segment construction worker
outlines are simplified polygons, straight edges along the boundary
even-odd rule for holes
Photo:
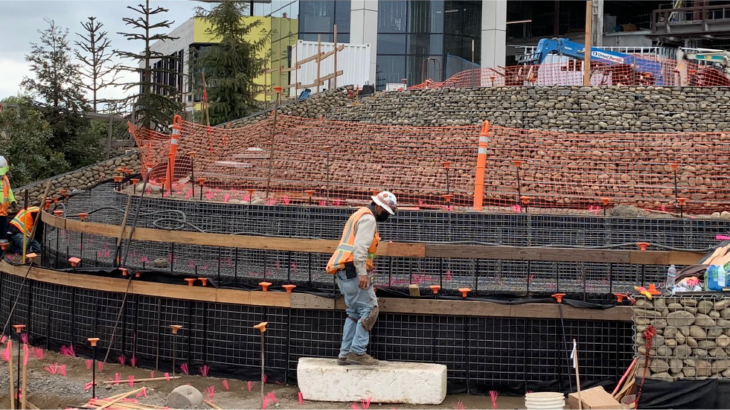
[[[16,205],[15,199],[7,174],[9,170],[9,164],[4,156],[0,156],[0,176],[2,176],[0,183],[2,186],[2,190],[0,190],[0,242],[7,242],[8,222],[7,217],[9,208]]]
[[[15,254],[22,254],[23,250],[23,246],[24,238],[26,241],[26,253],[38,253],[41,249],[41,245],[34,238],[32,242],[30,237],[33,230],[33,225],[37,222],[37,218],[40,214],[40,208],[33,206],[26,209],[21,209],[10,223],[11,243],[11,252]]]
[[[343,335],[338,361],[338,365],[378,365],[378,361],[366,353],[369,340],[369,333],[374,325],[379,313],[379,308],[369,273],[374,270],[373,261],[380,238],[377,227],[377,222],[384,222],[397,211],[397,199],[391,192],[383,191],[374,196],[370,205],[361,208],[350,216],[344,227],[340,243],[327,264],[327,272],[336,276],[339,289],[345,299],[347,317],[344,324]]]

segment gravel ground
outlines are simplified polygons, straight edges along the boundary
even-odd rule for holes
[[[84,385],[91,381],[91,371],[86,369],[85,359],[65,356],[52,352],[45,351],[43,360],[30,356],[28,374],[28,401],[41,409],[62,409],[82,405],[91,398],[91,391],[86,391]],[[134,388],[146,387],[148,398],[140,397],[140,403],[161,406],[165,406],[167,396],[176,386],[189,384],[201,391],[208,401],[207,387],[214,387],[214,403],[224,409],[260,409],[260,382],[251,382],[252,388],[248,392],[248,382],[239,380],[227,380],[229,390],[225,391],[222,378],[183,375],[179,380],[139,383]],[[150,370],[107,363],[102,373],[97,372],[97,397],[107,397],[133,390],[126,382],[131,374],[137,379],[150,377]],[[268,384],[265,392],[273,392],[279,403],[272,405],[268,405],[268,409],[352,409],[354,403],[336,403],[305,401],[300,406],[298,402],[298,390],[296,386]],[[429,406],[397,405],[372,403],[371,409],[404,409],[427,408],[431,409],[478,408],[491,408],[490,398],[483,396],[449,395],[441,405]],[[9,408],[8,364],[5,362],[0,365],[0,408]],[[520,397],[499,397],[497,405],[501,409],[524,408],[524,399]],[[52,375],[43,368],[55,363],[66,366],[66,377],[59,374]],[[122,382],[118,385],[105,385],[101,381],[113,379],[116,372],[120,373]],[[17,350],[13,360],[17,367]],[[156,372],[157,377],[164,375]],[[210,408],[204,404],[202,408]]]

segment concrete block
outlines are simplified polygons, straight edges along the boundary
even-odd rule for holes
[[[168,395],[166,403],[168,407],[176,409],[191,408],[196,408],[203,404],[204,399],[202,393],[192,386],[183,385],[176,388]]]
[[[307,358],[300,358],[297,367],[297,377],[299,388],[304,399],[318,401],[341,402],[359,401],[370,397],[373,403],[436,404],[442,403],[446,397],[447,385],[447,369],[444,365],[421,363],[399,362],[382,362],[377,366],[362,366],[356,365],[338,366],[335,359]]]

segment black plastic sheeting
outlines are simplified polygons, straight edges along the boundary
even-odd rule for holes
[[[237,305],[129,295],[111,349],[109,362],[117,362],[122,355],[128,364],[133,356],[139,366],[166,371],[171,371],[173,341],[176,347],[176,364],[187,363],[191,374],[198,374],[202,366],[209,365],[211,375],[251,380],[260,378],[260,334],[252,327],[262,321],[269,323],[266,335],[266,371],[269,382],[276,383],[295,382],[297,361],[301,357],[335,358],[338,352],[345,315],[343,311],[293,309]],[[485,394],[493,388],[504,393],[522,394],[526,391],[569,391],[569,377],[574,377],[568,357],[571,347],[563,345],[561,319],[456,316],[382,313],[372,334],[370,352],[380,360],[440,363],[448,367],[449,393]],[[117,292],[92,291],[28,280],[21,291],[22,277],[2,274],[0,278],[0,319],[6,320],[16,296],[21,293],[11,324],[26,323],[31,343],[56,350],[72,344],[79,355],[92,357],[86,338],[100,337],[97,359],[104,358],[121,305],[124,287]],[[564,320],[567,341],[577,338],[581,347],[581,373],[583,385],[615,383],[633,359],[633,331],[629,322]],[[179,337],[173,339],[169,327],[172,323],[184,326]],[[96,274],[120,277],[112,268]],[[156,274],[143,275],[144,280],[156,279]],[[525,300],[513,300],[505,303],[530,303]]]
[[[730,407],[730,380],[711,379],[701,380],[679,380],[670,382],[647,379],[644,385],[639,404],[639,409],[726,409]],[[642,379],[637,378],[637,386]]]

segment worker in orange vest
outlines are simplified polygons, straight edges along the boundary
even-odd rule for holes
[[[0,242],[7,242],[8,221],[7,217],[9,208],[16,205],[15,199],[7,174],[9,170],[9,164],[4,156],[0,156],[0,181],[0,185],[2,185],[2,189],[0,191]]]
[[[41,244],[33,238],[32,242],[30,237],[34,226],[40,213],[40,207],[33,206],[26,209],[21,209],[16,215],[10,223],[11,243],[11,252],[17,254],[21,254],[23,250],[23,241],[26,240],[26,253],[39,253],[41,250]]]
[[[343,233],[339,244],[327,265],[327,272],[336,276],[339,289],[345,299],[347,318],[344,325],[342,342],[338,360],[339,365],[376,365],[380,362],[367,354],[366,349],[369,342],[369,333],[372,329],[379,314],[378,304],[369,274],[374,270],[374,259],[380,239],[376,222],[384,222],[397,211],[397,199],[391,192],[383,191],[372,197],[371,204],[360,209],[350,216],[344,227]]]

